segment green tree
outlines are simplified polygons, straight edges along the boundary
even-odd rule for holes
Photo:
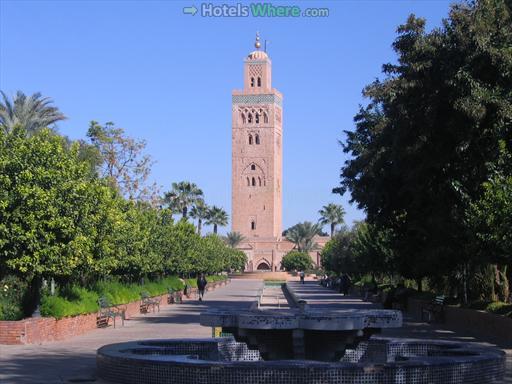
[[[87,134],[92,144],[98,151],[100,160],[98,170],[100,176],[105,178],[126,197],[131,200],[142,200],[151,202],[156,206],[158,202],[158,188],[155,184],[147,186],[147,181],[150,175],[153,162],[150,156],[143,153],[147,143],[143,140],[138,140],[127,136],[122,128],[117,128],[114,123],[108,122],[103,126],[95,121],[91,121]],[[92,154],[88,150],[88,155],[97,162],[97,155]]]
[[[225,270],[238,271],[243,271],[247,262],[247,257],[245,253],[243,251],[235,249],[228,249],[229,254],[228,257],[228,263],[226,266]]]
[[[354,233],[351,231],[343,231],[338,233],[327,242],[321,252],[321,264],[324,269],[338,274],[342,273],[357,274],[361,272],[361,267],[356,260],[352,247],[354,239]]]
[[[49,127],[66,118],[57,108],[53,106],[53,102],[50,98],[44,97],[39,93],[34,93],[32,96],[28,97],[22,92],[18,90],[12,102],[4,92],[0,91],[2,98],[0,102],[0,126],[6,134],[11,132],[16,125],[25,130],[28,134],[32,134],[44,128]]]
[[[187,219],[188,209],[195,204],[200,200],[202,200],[203,194],[202,190],[195,184],[190,182],[184,181],[179,182],[173,182],[171,191],[165,194],[164,200],[169,206],[173,212],[180,212],[183,219]]]
[[[209,211],[208,216],[206,223],[208,225],[213,225],[213,233],[217,235],[218,226],[226,226],[228,223],[228,215],[225,210],[221,208],[216,206],[212,206]]]
[[[199,254],[197,248],[201,238],[196,232],[195,227],[190,223],[184,220],[180,220],[176,224],[168,223],[162,228],[163,234],[160,238],[163,243],[161,247],[163,251],[165,269],[168,273],[175,274],[187,275],[195,271],[204,264],[203,259],[199,260]]]
[[[336,225],[344,223],[344,219],[345,212],[342,206],[332,203],[322,207],[322,209],[318,212],[321,216],[319,222],[324,225],[329,223],[330,227],[330,237],[333,237]]]
[[[54,278],[59,281],[68,281],[74,279],[76,271],[90,267],[94,245],[94,238],[92,234],[97,208],[97,196],[104,187],[91,177],[87,164],[79,160],[77,144],[67,148],[63,138],[45,128],[29,138],[23,128],[15,127],[10,133],[0,133],[0,255],[0,271],[10,271],[24,277],[36,292],[43,278]]]
[[[319,224],[314,224],[310,222],[306,221],[305,222],[297,224],[289,228],[285,231],[285,235],[286,239],[295,244],[296,247],[299,252],[308,252],[318,248],[318,245],[314,241],[314,237],[321,233],[321,228]]]
[[[499,295],[495,294],[493,289],[493,300],[499,296],[500,301],[508,301],[510,297],[509,270],[512,264],[512,156],[506,149],[506,145],[502,141],[501,148],[501,158],[494,170],[494,174],[488,181],[483,184],[484,192],[480,199],[472,203],[468,212],[468,219],[479,240],[481,258],[492,264],[493,270],[493,286],[498,289]]]
[[[335,190],[342,193],[349,191],[359,207],[367,212],[369,224],[392,231],[392,247],[401,273],[420,282],[423,277],[445,274],[470,260],[475,247],[475,238],[465,219],[470,202],[478,200],[483,191],[481,186],[490,176],[489,164],[497,162],[500,139],[510,143],[511,125],[503,116],[510,115],[511,106],[512,61],[509,56],[512,43],[512,24],[509,9],[504,0],[482,0],[477,2],[454,5],[442,27],[426,32],[424,20],[411,15],[405,24],[398,28],[399,35],[393,45],[398,57],[397,63],[384,65],[385,80],[376,80],[363,91],[369,102],[355,117],[356,131],[347,133],[344,151],[352,155],[343,168],[341,186]]]
[[[311,268],[312,264],[313,264],[311,258],[308,253],[297,251],[290,251],[282,258],[281,265],[285,270],[290,271],[304,271]]]
[[[201,234],[203,221],[207,220],[209,216],[210,209],[203,199],[198,199],[194,204],[191,209],[190,212],[190,217],[198,220],[197,228],[197,232],[200,236]]]
[[[357,264],[358,273],[362,274],[371,273],[373,276],[378,275],[386,275],[390,276],[396,273],[397,267],[394,253],[392,247],[392,234],[390,230],[382,229],[364,222],[356,224],[353,230],[354,234],[351,240],[351,250],[354,259]]]
[[[232,248],[236,248],[245,238],[240,232],[228,232],[225,239],[227,244]]]

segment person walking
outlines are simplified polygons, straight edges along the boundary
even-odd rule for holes
[[[304,271],[301,271],[300,274],[300,280],[302,284],[306,283],[304,282],[305,278],[305,274]]]
[[[199,296],[199,301],[202,301],[205,291],[205,289],[207,285],[207,281],[203,273],[202,273],[198,276],[197,281],[197,285]]]

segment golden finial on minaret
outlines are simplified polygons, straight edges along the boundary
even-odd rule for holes
[[[256,32],[256,36],[255,45],[256,49],[259,50],[261,46],[259,32]]]

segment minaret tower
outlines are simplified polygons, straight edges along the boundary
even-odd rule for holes
[[[250,53],[244,61],[244,90],[234,90],[232,94],[232,230],[239,232],[249,241],[256,240],[278,241],[281,237],[282,223],[282,96],[277,90],[272,88],[271,78],[272,72],[270,59],[265,51],[260,50],[261,46],[259,35],[257,33],[255,45],[256,50]]]

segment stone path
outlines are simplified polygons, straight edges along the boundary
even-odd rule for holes
[[[211,328],[199,326],[199,313],[213,306],[228,306],[232,308],[248,308],[256,299],[256,294],[263,285],[262,281],[256,280],[233,280],[226,286],[207,293],[203,302],[195,301],[187,301],[183,304],[178,305],[162,306],[160,312],[155,314],[141,315],[132,320],[126,321],[124,327],[98,329],[63,342],[46,343],[41,345],[20,345],[12,346],[0,345],[0,384],[8,384],[43,383],[47,384],[68,383],[101,383],[100,379],[95,381],[95,352],[101,345],[132,340],[159,338],[192,338],[211,337]]]
[[[475,333],[471,334],[464,333],[443,327],[442,324],[430,324],[417,321],[406,315],[404,317],[404,327],[396,329],[385,329],[380,335],[388,337],[414,338],[417,339],[440,339],[453,341],[474,342],[483,345],[498,347],[507,353],[507,368],[504,381],[501,384],[512,384],[512,344],[504,342],[500,340],[489,340]],[[316,282],[307,282],[303,285],[296,283],[291,283],[297,295],[306,300],[311,308],[321,308],[344,309],[354,308],[363,309],[376,308],[376,304],[365,302],[358,297],[354,296],[345,296],[334,291],[323,287]]]

